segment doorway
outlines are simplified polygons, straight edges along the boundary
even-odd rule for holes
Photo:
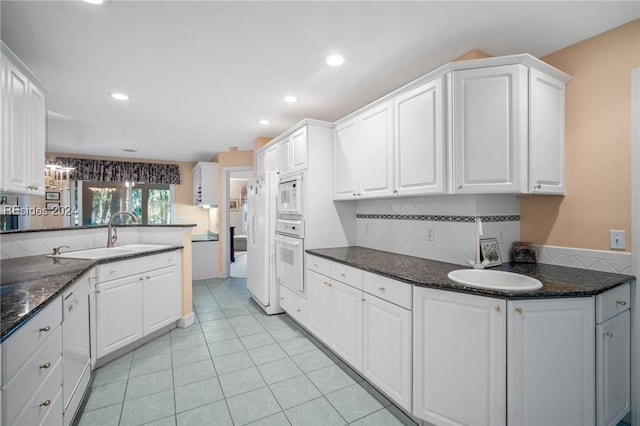
[[[240,169],[235,168],[225,173],[226,181],[226,227],[228,237],[228,241],[225,259],[227,266],[228,276],[239,278],[246,278],[247,274],[247,229],[246,225],[247,207],[247,185],[248,179],[254,175],[252,168]]]

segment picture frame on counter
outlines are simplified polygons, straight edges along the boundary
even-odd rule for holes
[[[45,205],[45,210],[48,211],[58,211],[60,208],[60,202],[46,202]]]
[[[60,193],[58,192],[45,192],[45,200],[49,201],[51,200],[55,201],[59,201],[60,199]]]
[[[498,243],[496,238],[487,238],[485,239],[480,239],[480,244],[481,260],[487,260],[490,262],[485,266],[489,267],[498,266],[502,264],[501,256]]]

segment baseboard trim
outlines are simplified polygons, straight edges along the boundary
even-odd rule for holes
[[[185,328],[195,323],[195,316],[193,312],[191,312],[190,314],[184,315],[178,320],[177,325],[178,328]]]

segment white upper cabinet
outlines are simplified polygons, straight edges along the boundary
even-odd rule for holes
[[[365,111],[353,118],[338,125],[334,133],[334,199],[351,199],[389,196],[393,194],[393,103],[389,101]]]
[[[279,170],[281,175],[292,173],[306,169],[307,165],[307,127],[304,126],[279,142]]]
[[[358,131],[356,118],[336,126],[334,133],[334,199],[354,199],[357,195],[357,190],[358,184],[357,180],[358,174],[358,158],[357,133]]]
[[[472,69],[453,72],[452,84],[453,88],[453,193],[489,193],[508,192],[513,193],[526,192],[526,178],[527,164],[526,160],[527,132],[527,68],[521,64],[504,66]]]
[[[193,183],[194,205],[199,206],[218,206],[218,163],[212,162],[198,162],[193,170]]]
[[[570,79],[568,75],[529,55],[515,55],[449,63],[338,122],[334,132],[334,199],[356,199],[370,197],[408,196],[449,193],[509,193],[564,194],[565,173],[565,86]]]
[[[399,195],[415,195],[446,192],[445,143],[444,133],[445,121],[445,110],[443,94],[443,83],[444,77],[439,77],[433,81],[395,97],[394,102],[395,160],[394,164],[395,178],[395,184],[394,191]]]
[[[528,192],[543,194],[564,194],[565,188],[565,83],[535,69],[529,69],[529,96],[529,175]]]
[[[1,137],[2,143],[0,156],[2,169],[0,176],[0,192],[22,193],[32,195],[44,195],[45,138],[46,114],[44,93],[34,82],[30,72],[17,64],[19,60],[2,44],[1,67],[0,71],[2,98],[1,113]]]

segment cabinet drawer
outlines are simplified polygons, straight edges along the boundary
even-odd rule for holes
[[[331,262],[327,259],[326,259],[311,255],[307,255],[306,260],[306,268],[312,270],[326,276],[330,276],[330,266]]]
[[[32,318],[3,343],[3,358],[5,361],[5,374],[3,376],[3,384],[7,382],[18,370],[21,365],[35,352],[38,347],[50,337],[61,323],[62,317],[62,306],[61,297],[58,297],[33,318]]]
[[[176,265],[179,258],[177,251],[168,252],[131,259],[103,264],[96,267],[97,279],[98,283],[112,280],[142,273],[152,270],[159,269],[168,266]]]
[[[43,383],[51,378],[61,362],[62,348],[62,327],[57,327],[50,338],[46,340],[28,360],[23,365],[5,387],[6,397],[6,401],[7,419],[11,420],[16,417],[21,409],[34,393]]]
[[[630,308],[631,304],[630,289],[630,284],[626,283],[599,295],[596,298],[596,323],[600,323]]]
[[[409,310],[412,310],[412,285],[364,271],[364,291],[368,293],[390,302]]]
[[[280,286],[280,304],[283,310],[284,310],[292,317],[302,325],[307,326],[307,301],[303,298],[283,286]]]
[[[330,262],[330,276],[331,278],[361,290],[363,289],[363,270],[355,268],[339,263],[334,262]]]
[[[61,425],[63,421],[62,382],[62,363],[58,363],[50,378],[37,390],[35,394],[24,407],[20,407],[24,411],[13,421],[9,422],[10,426],[35,425]]]

